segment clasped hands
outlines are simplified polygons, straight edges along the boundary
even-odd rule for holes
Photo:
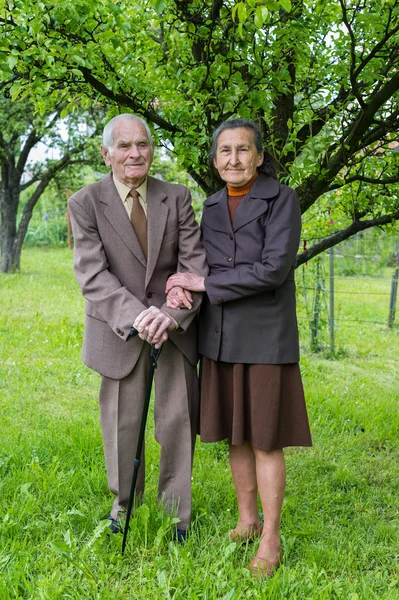
[[[176,321],[167,314],[155,306],[151,306],[140,313],[133,323],[133,327],[138,330],[139,337],[158,348],[168,339],[168,331],[176,329],[177,325]],[[168,308],[180,309],[185,308],[192,309],[192,296],[191,291],[205,291],[204,282],[204,278],[192,273],[177,273],[169,277],[166,286],[167,301],[166,304]]]
[[[178,324],[170,316],[155,306],[151,306],[140,313],[136,318],[133,324],[133,326],[138,332],[140,338],[159,349],[168,338],[167,330],[174,330]]]
[[[167,307],[176,309],[187,308],[191,308],[192,304],[192,297],[191,292],[205,292],[204,277],[188,272],[185,273],[176,273],[169,277],[166,285],[167,303]]]

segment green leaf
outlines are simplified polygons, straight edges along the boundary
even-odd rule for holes
[[[111,38],[111,42],[114,48],[115,49],[119,48],[124,45],[120,36],[115,36]]]
[[[21,84],[17,82],[13,84],[10,89],[10,95],[13,101],[15,101],[19,95],[21,91]]]
[[[222,600],[232,600],[235,594],[235,590],[233,587],[227,594],[220,599]]]
[[[74,59],[79,65],[84,67],[86,63],[84,59],[80,56],[76,54],[73,57]]]
[[[245,3],[243,2],[238,2],[234,7],[232,11],[232,17],[234,21],[237,14],[238,15],[238,19],[241,24],[245,22],[247,13],[247,9]]]
[[[147,505],[146,504],[142,504],[136,511],[136,515],[139,519],[142,524],[146,527],[148,526],[149,519],[150,515],[150,511]]]
[[[247,15],[247,10],[246,5],[242,2],[241,1],[238,5],[238,15],[239,21],[241,24],[245,23]]]
[[[256,9],[254,18],[255,26],[260,29],[264,24],[269,14],[269,9],[265,6],[258,6]]]
[[[65,542],[69,549],[70,548],[71,548],[73,544],[73,537],[72,533],[70,529],[69,529],[63,533],[63,537]]]
[[[266,5],[269,11],[275,11],[279,10],[280,6],[279,3],[274,0],[267,0],[266,3]]]
[[[165,3],[164,0],[155,0],[154,2],[154,6],[155,10],[159,16],[161,15],[165,7]]]
[[[291,1],[289,0],[279,0],[282,7],[286,12],[290,12],[291,10]]]
[[[13,70],[18,61],[18,58],[15,56],[10,55],[8,58],[7,63],[11,70]]]

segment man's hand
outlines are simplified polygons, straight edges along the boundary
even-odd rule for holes
[[[168,294],[170,290],[174,287],[180,287],[190,291],[203,292],[205,291],[204,280],[205,278],[197,275],[193,273],[177,273],[168,278],[166,286],[166,293]]]
[[[158,349],[168,338],[167,330],[175,330],[177,323],[168,315],[155,306],[152,306],[140,313],[133,323],[133,327],[137,329],[139,337],[144,340],[153,345]]]
[[[168,308],[179,309],[185,308],[190,309],[192,308],[192,295],[189,291],[177,286],[171,289],[167,295],[166,304]]]

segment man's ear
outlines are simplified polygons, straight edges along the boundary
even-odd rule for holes
[[[109,151],[105,146],[101,145],[100,148],[101,153],[106,166],[111,166],[110,155]]]

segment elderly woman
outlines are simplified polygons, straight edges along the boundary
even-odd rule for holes
[[[202,356],[201,375],[201,416],[200,431],[202,441],[213,442],[228,438],[231,470],[238,502],[239,518],[237,526],[228,533],[232,541],[246,541],[261,536],[257,553],[248,566],[255,575],[270,576],[281,560],[279,528],[286,476],[283,448],[287,446],[311,446],[311,440],[298,361],[299,351],[295,298],[294,265],[300,238],[301,220],[299,203],[295,192],[276,180],[272,162],[263,149],[261,136],[255,122],[240,119],[225,122],[215,131],[210,157],[221,178],[228,185],[205,201],[202,222],[203,241],[206,251],[210,274],[205,278],[189,273],[178,273],[171,276],[167,284],[171,306],[180,306],[176,289],[205,292],[200,317],[199,349]],[[263,525],[258,515],[257,492],[262,505]]]

